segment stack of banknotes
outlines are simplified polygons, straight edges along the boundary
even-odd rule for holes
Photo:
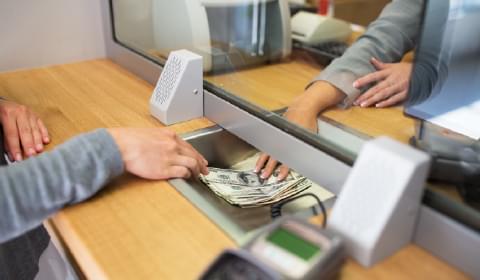
[[[210,167],[208,176],[201,175],[200,180],[212,190],[215,194],[224,199],[231,204],[244,208],[258,207],[274,203],[299,193],[305,190],[311,186],[312,182],[299,174],[291,171],[285,180],[278,182],[275,173],[267,180],[261,179],[258,174],[253,171],[246,170],[224,169],[214,168]]]

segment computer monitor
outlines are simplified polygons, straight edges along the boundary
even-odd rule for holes
[[[426,0],[424,6],[424,16],[418,45],[416,52],[406,109],[407,114],[449,129],[477,140],[480,139],[480,0]]]

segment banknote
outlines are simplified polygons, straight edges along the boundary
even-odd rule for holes
[[[276,173],[267,180],[262,179],[259,175],[252,170],[239,170],[214,168],[210,167],[208,176],[201,175],[199,179],[212,190],[216,194],[232,204],[242,207],[256,207],[271,204],[301,192],[310,187],[312,183],[304,177],[292,171],[288,175],[284,180],[277,182]]]

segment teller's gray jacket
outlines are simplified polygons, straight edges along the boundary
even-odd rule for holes
[[[384,8],[378,19],[371,23],[366,31],[341,57],[334,60],[314,81],[324,80],[332,84],[344,92],[346,96],[342,103],[342,107],[348,107],[362,91],[354,88],[352,84],[357,79],[376,70],[370,62],[370,58],[374,57],[386,63],[399,62],[402,58],[404,54],[413,49],[416,45],[420,28],[423,5],[423,0],[394,0]]]

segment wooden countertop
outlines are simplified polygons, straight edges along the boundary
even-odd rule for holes
[[[90,279],[194,279],[224,248],[236,246],[228,237],[180,194],[165,181],[146,181],[130,175],[125,175],[118,178],[99,194],[86,202],[66,208],[51,219],[57,233],[86,277]],[[148,102],[153,87],[110,61],[106,60],[95,60],[80,63],[7,73],[0,73],[0,95],[15,100],[32,108],[39,114],[49,128],[52,140],[49,149],[75,135],[100,127],[134,126],[139,127],[158,127],[163,126],[149,115]],[[410,245],[371,269],[365,269],[349,260],[340,274],[342,279],[378,279],[382,278],[397,279],[462,279],[466,276],[415,245]],[[370,118],[367,111],[352,110],[348,111],[332,111],[331,116],[352,123],[361,122],[356,117]],[[206,119],[198,119],[171,127],[179,133],[213,125]],[[398,109],[385,110],[385,114]]]

